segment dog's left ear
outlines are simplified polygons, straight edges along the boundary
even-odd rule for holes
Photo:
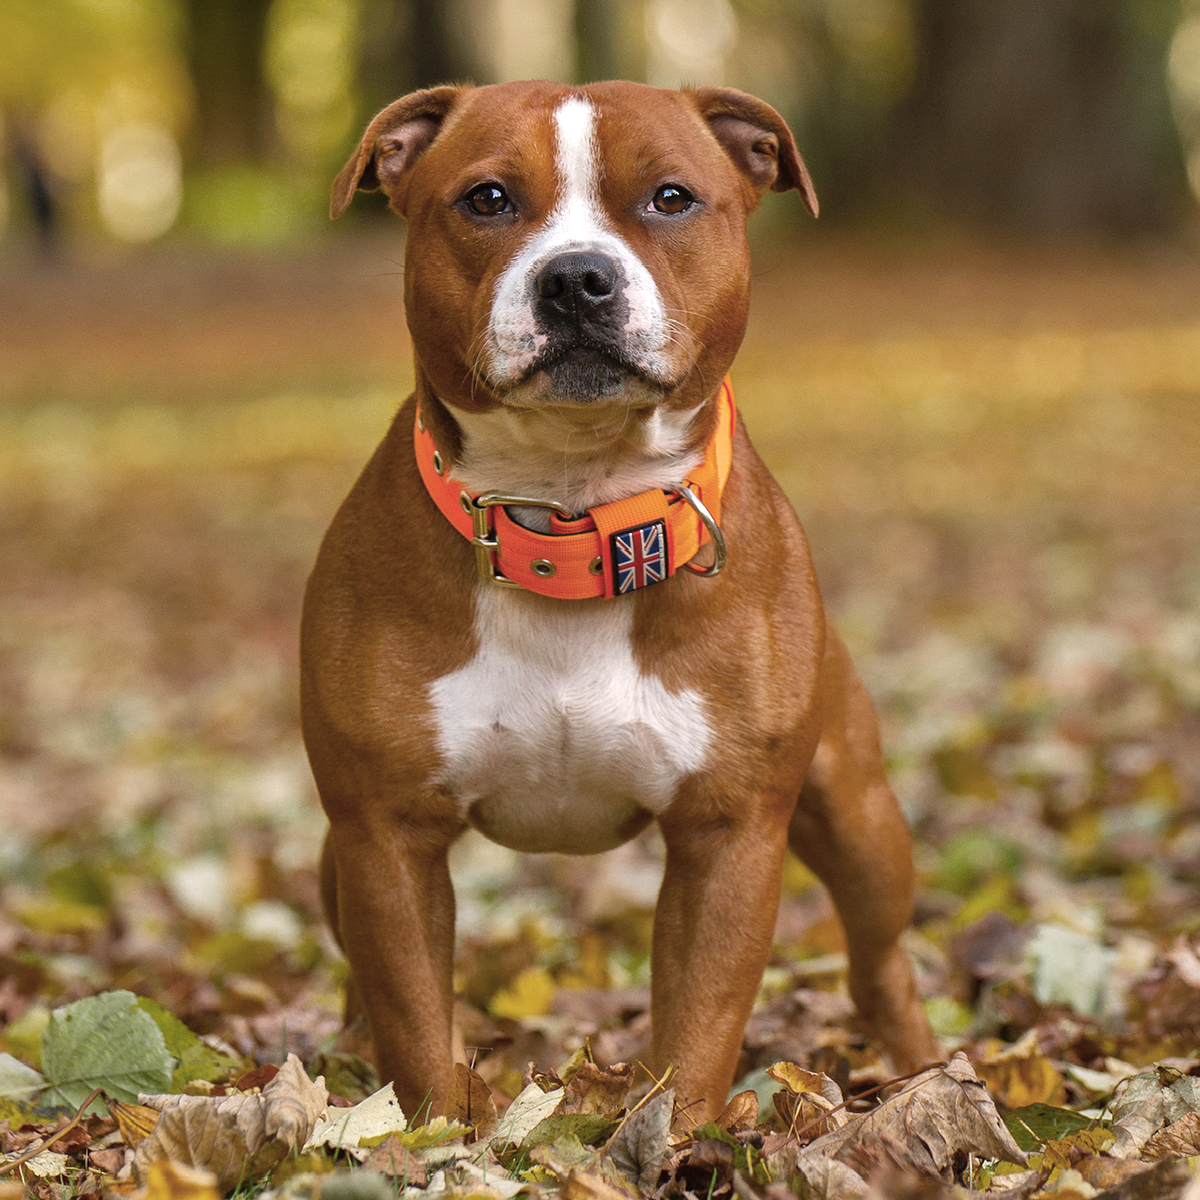
[[[382,187],[395,206],[408,171],[437,135],[445,118],[468,88],[442,86],[410,93],[383,109],[370,123],[359,145],[334,181],[330,209],[331,217],[335,219],[343,214],[349,206],[356,190],[371,191]]]
[[[813,183],[787,124],[774,108],[749,94],[731,88],[697,87],[684,90],[684,94],[691,99],[717,139],[752,187],[755,204],[768,189],[779,192],[795,189],[799,190],[807,209],[816,218],[819,206]]]

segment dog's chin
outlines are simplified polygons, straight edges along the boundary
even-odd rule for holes
[[[519,393],[522,401],[544,405],[567,406],[601,406],[633,399],[644,402],[648,390],[659,391],[658,386],[632,365],[604,351],[588,347],[576,347],[564,353],[546,356],[532,365],[514,392]]]

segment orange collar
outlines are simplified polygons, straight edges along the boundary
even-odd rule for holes
[[[715,575],[725,563],[725,548],[719,525],[722,493],[730,470],[736,413],[732,386],[727,376],[721,387],[717,428],[707,447],[703,462],[670,490],[651,489],[628,498],[589,509],[583,516],[575,516],[553,501],[493,493],[474,495],[446,472],[442,458],[418,410],[414,432],[414,445],[422,482],[443,515],[474,546],[482,578],[559,599],[611,598],[666,579],[684,564],[701,575]],[[506,511],[509,505],[550,508],[551,533],[535,532],[515,522]],[[715,561],[707,570],[690,567],[690,561],[709,540],[714,541]]]

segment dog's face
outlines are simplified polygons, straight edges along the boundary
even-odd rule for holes
[[[745,329],[749,272],[744,220],[765,190],[798,187],[815,213],[812,186],[785,124],[768,105],[726,88],[671,92],[633,84],[602,84],[576,89],[545,82],[479,88],[439,88],[405,97],[378,115],[334,187],[333,214],[345,209],[355,189],[381,186],[409,224],[405,274],[408,320],[420,364],[440,398],[464,410],[622,405],[690,408],[713,392],[732,360]]]

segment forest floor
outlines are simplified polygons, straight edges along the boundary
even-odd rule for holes
[[[1098,1113],[1123,1078],[1164,1059],[1187,1080],[1200,1061],[1200,257],[1173,247],[1047,252],[958,245],[888,247],[831,235],[760,255],[750,330],[733,376],[749,432],[802,516],[828,601],[881,711],[890,774],[915,834],[921,898],[908,942],[933,1021],[950,1048],[963,1047],[1006,1110],[1040,1102]],[[152,998],[249,1067],[328,1051],[338,1028],[343,967],[319,914],[315,868],[323,827],[298,733],[296,629],[304,581],[326,524],[411,384],[398,238],[339,237],[297,258],[225,258],[181,250],[89,266],[0,259],[0,1049],[37,1068],[52,1009],[119,988]],[[479,1072],[503,1107],[525,1084],[527,1063],[560,1070],[586,1038],[598,1065],[639,1057],[647,1030],[648,936],[662,853],[653,836],[598,860],[518,856],[469,837],[457,850],[460,1017]],[[884,1077],[875,1049],[855,1031],[845,996],[843,938],[819,884],[795,863],[789,865],[772,961],[742,1055],[745,1074],[784,1060],[830,1076],[850,1093]],[[324,1058],[327,1083],[352,1100],[369,1088],[344,1062]],[[78,1191],[110,1179],[98,1158]],[[17,1109],[1,1147],[21,1148]]]

